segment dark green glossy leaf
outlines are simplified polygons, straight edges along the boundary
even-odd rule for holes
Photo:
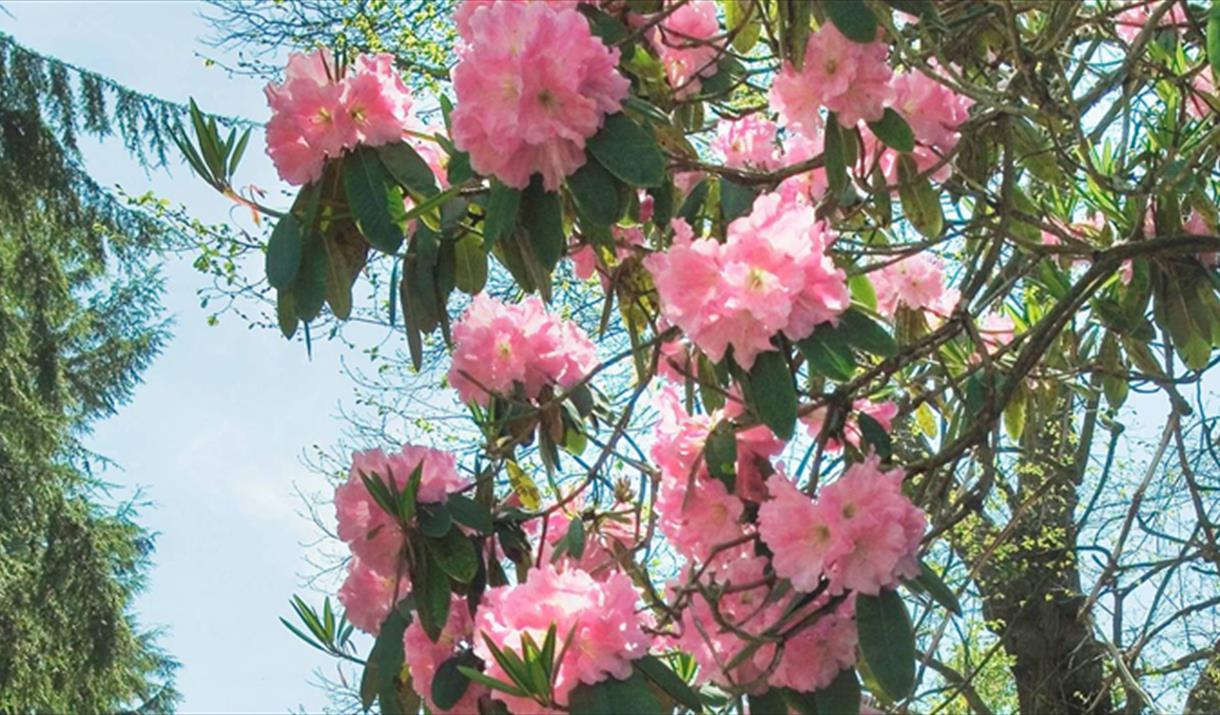
[[[876,41],[878,25],[876,17],[870,8],[861,0],[831,0],[822,4],[827,17],[844,36],[857,43],[870,43]]]
[[[749,404],[759,417],[780,439],[787,440],[793,436],[797,417],[797,395],[794,381],[785,357],[781,352],[773,350],[758,355],[743,385]]]
[[[919,233],[930,239],[937,239],[943,230],[944,218],[939,194],[934,190],[929,179],[918,177],[919,171],[913,159],[908,155],[901,155],[898,162],[899,194],[905,216]]]
[[[565,249],[562,210],[559,193],[545,191],[539,176],[535,175],[524,194],[521,209],[522,226],[527,234],[529,248],[546,274],[555,268]]]
[[[434,195],[439,192],[433,172],[426,162],[410,144],[404,141],[378,146],[376,151],[382,163],[391,176],[401,185],[413,193],[427,197]]]
[[[344,188],[348,204],[361,232],[372,246],[386,253],[395,253],[402,244],[406,214],[403,191],[394,183],[374,149],[367,147],[360,147],[346,156],[343,161],[343,176]]]
[[[607,116],[604,127],[587,142],[588,152],[614,176],[632,186],[645,187],[658,187],[665,179],[665,158],[651,133],[622,113]]]
[[[579,515],[570,520],[568,529],[565,538],[567,546],[567,550],[573,559],[579,560],[582,556],[584,552],[586,535],[584,527],[583,520]]]
[[[861,689],[859,680],[853,667],[841,671],[830,684],[814,693],[813,697],[818,715],[859,715],[861,700]]]
[[[920,560],[920,573],[915,579],[905,580],[906,584],[914,590],[925,593],[935,601],[947,610],[959,616],[962,612],[960,603],[952,591],[939,574],[926,563]]]
[[[625,680],[608,679],[593,685],[580,684],[569,694],[569,712],[573,715],[623,715],[629,713],[663,713],[662,707],[650,689],[647,682],[639,672],[635,671]]]
[[[859,309],[853,308],[839,316],[838,324],[833,330],[842,334],[849,345],[879,356],[888,358],[897,354],[898,346],[894,338],[880,325]]]
[[[452,515],[445,504],[421,504],[417,510],[417,514],[420,530],[424,535],[434,538],[443,538],[452,529]]]
[[[268,241],[265,262],[266,276],[270,285],[275,288],[283,288],[291,284],[297,273],[301,260],[302,250],[299,220],[291,213],[286,213],[277,223]]]
[[[304,238],[300,266],[292,285],[297,315],[307,323],[319,315],[325,302],[328,265],[326,251],[320,235],[314,234]]]
[[[722,419],[715,426],[709,434],[704,447],[704,458],[709,472],[711,476],[724,482],[728,490],[732,493],[735,489],[737,453],[737,440],[735,430],[731,422]]]
[[[581,218],[599,226],[609,226],[615,223],[619,217],[618,193],[613,176],[597,161],[587,160],[584,165],[567,179],[569,189],[580,213]]]
[[[633,662],[634,667],[657,686],[681,705],[693,711],[698,712],[702,710],[703,706],[698,694],[684,681],[658,658],[652,655],[647,655]]]
[[[448,618],[450,606],[450,583],[446,575],[447,571],[437,561],[437,552],[444,550],[433,547],[434,541],[424,538],[427,548],[418,551],[419,558],[411,573],[412,593],[420,624],[424,631],[431,641],[436,642],[439,638]],[[469,542],[455,530],[450,534],[457,534],[469,547]],[[401,636],[399,644],[401,650]]]
[[[900,701],[912,692],[915,684],[916,664],[914,631],[907,610],[900,596],[894,590],[882,590],[879,596],[857,595],[856,611],[860,653],[871,675],[886,696],[893,701]]]
[[[810,336],[797,342],[797,346],[808,362],[811,370],[828,378],[839,381],[847,381],[853,376],[855,369],[855,358],[844,334],[837,331],[828,324],[822,324]]]
[[[425,537],[427,550],[438,567],[451,578],[460,583],[470,583],[478,569],[478,556],[471,541],[458,529],[451,529],[441,538]]]
[[[448,497],[447,503],[448,509],[454,521],[482,533],[491,533],[494,527],[492,516],[486,507],[469,497],[459,494],[453,494]]]
[[[837,121],[837,116],[832,111],[828,118],[825,130],[824,149],[823,155],[828,185],[833,196],[839,196],[847,186],[848,181],[843,132]]]
[[[784,689],[778,688],[771,688],[761,694],[751,694],[747,696],[750,715],[789,715],[789,706]]]
[[[431,686],[431,698],[436,707],[441,710],[451,710],[461,699],[465,695],[471,680],[460,670],[460,666],[469,664],[469,657],[463,654],[454,656],[441,663],[434,674]]]
[[[857,419],[862,438],[867,444],[871,445],[882,460],[888,462],[892,457],[892,444],[890,436],[886,430],[876,419],[865,413],[859,413]]]
[[[912,152],[915,147],[915,141],[913,133],[907,121],[892,108],[886,108],[882,118],[874,122],[869,122],[868,125],[875,136],[888,146],[900,152]]]
[[[728,179],[721,179],[721,210],[725,221],[730,222],[739,217],[748,214],[752,208],[756,195],[753,189]]]
[[[454,247],[455,261],[455,280],[457,288],[468,295],[475,295],[484,289],[488,275],[488,259],[483,247],[483,241],[475,234],[471,233],[464,236],[456,242]]]
[[[484,240],[488,246],[494,245],[503,238],[511,233],[516,224],[521,197],[521,191],[506,186],[493,178],[491,185],[483,228]]]

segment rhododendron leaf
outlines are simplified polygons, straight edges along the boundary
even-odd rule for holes
[[[759,694],[749,694],[747,698],[750,715],[788,715],[789,705],[784,688],[771,688]]]
[[[443,307],[438,303],[435,279],[435,271],[439,255],[439,237],[425,225],[419,224],[416,229],[404,265],[404,277],[403,286],[406,290],[408,298],[404,318],[423,333],[430,333],[438,324]]]
[[[483,248],[483,241],[475,234],[471,233],[464,236],[456,242],[454,248],[455,270],[455,280],[457,288],[468,295],[475,295],[482,291],[486,284],[488,275],[488,266],[487,255]]]
[[[453,520],[467,527],[484,534],[491,533],[494,527],[492,516],[486,507],[469,497],[459,494],[450,494],[446,503]]]
[[[462,184],[474,177],[475,173],[470,162],[470,157],[468,153],[463,151],[456,151],[451,154],[446,170],[446,177],[451,186],[457,186]]]
[[[884,461],[888,462],[892,457],[892,445],[890,436],[883,426],[874,418],[864,412],[857,415],[857,419],[862,439],[873,447],[877,454]]]
[[[361,686],[362,701],[366,711],[371,704],[371,695],[376,695],[384,712],[399,711],[397,681],[403,669],[404,653],[402,645],[404,632],[410,623],[410,617],[402,612],[401,608],[393,608],[380,626],[377,638],[367,658]]]
[[[412,596],[422,629],[431,641],[436,642],[439,638],[448,618],[450,603],[450,584],[445,571],[436,559],[436,548],[432,546],[432,542],[425,538],[425,548],[417,550],[416,561],[411,573]]]
[[[753,189],[723,177],[720,182],[721,198],[720,202],[722,214],[726,223],[749,213],[752,208],[756,195]]]
[[[461,671],[460,665],[474,665],[468,652],[447,659],[438,666],[432,680],[430,692],[431,698],[436,708],[440,710],[451,710],[465,694],[470,684],[470,678]]]
[[[785,2],[777,4],[777,11],[781,13],[780,24],[784,34],[781,38],[781,55],[791,61],[797,69],[802,67],[807,42],[811,29],[812,2]]]
[[[929,438],[934,438],[938,431],[938,425],[935,414],[927,402],[922,402],[915,412],[915,416],[916,424],[924,435]]]
[[[828,324],[821,325],[808,337],[797,342],[797,346],[808,362],[811,370],[833,380],[843,381],[850,380],[855,370],[855,357],[843,334],[836,331]]]
[[[617,19],[590,4],[584,3],[577,6],[578,11],[588,19],[591,33],[600,38],[607,46],[613,46],[625,40],[629,34],[627,27]]]
[[[506,468],[511,485],[521,501],[523,508],[536,511],[541,505],[541,495],[534,482],[515,461],[510,459],[505,462]]]
[[[452,516],[445,504],[423,504],[419,506],[417,514],[420,531],[427,536],[440,539],[450,532],[452,525]]]
[[[426,162],[410,144],[404,141],[399,141],[394,143],[378,146],[376,151],[387,171],[399,184],[414,194],[426,197],[432,196],[439,192],[433,172]]]
[[[565,538],[567,545],[567,549],[573,559],[579,560],[582,556],[584,552],[586,535],[582,518],[578,516],[571,519],[569,525]]]
[[[653,200],[652,214],[651,221],[655,227],[663,229],[669,225],[674,213],[675,189],[671,181],[666,180],[660,186],[647,189],[647,193]]]
[[[726,54],[717,61],[717,73],[702,80],[698,97],[703,99],[718,97],[729,93],[741,82],[746,75],[745,67],[734,56]],[[701,104],[688,105],[702,109]],[[696,126],[702,126],[701,120]]]
[[[845,37],[859,43],[870,43],[876,41],[878,25],[876,16],[863,0],[832,0],[821,4],[827,17]]]
[[[587,151],[614,176],[632,186],[645,187],[658,187],[665,179],[665,159],[651,132],[644,128],[622,113],[606,116],[604,127],[587,142]]]
[[[646,680],[638,671],[634,671],[626,680],[608,679],[593,685],[582,684],[573,689],[569,695],[569,712],[573,715],[621,715],[625,713],[661,713],[663,709],[650,689]]]
[[[295,277],[300,264],[302,251],[299,220],[291,213],[287,213],[277,221],[267,244],[265,266],[268,283],[273,287],[279,289],[290,285]]]
[[[327,252],[326,301],[335,317],[345,321],[350,316],[352,305],[351,289],[355,281],[365,264],[366,259],[363,242],[357,237],[358,245],[339,237],[323,237],[323,246]]]
[[[861,692],[860,682],[853,667],[842,670],[830,684],[814,692],[812,696],[818,715],[856,715],[860,712]]]
[[[566,180],[582,219],[600,226],[609,226],[617,222],[620,215],[617,186],[614,179],[604,167],[596,161],[589,160]]]
[[[402,309],[404,329],[406,334],[411,362],[414,369],[418,371],[421,367],[422,361],[422,337],[418,328],[413,322],[411,318],[412,311],[408,278],[405,272],[399,283],[399,297]]]
[[[832,112],[828,117],[825,129],[824,149],[823,154],[826,174],[829,187],[832,194],[836,196],[840,195],[848,184],[847,167],[844,146],[843,130],[838,123],[836,115]]]
[[[297,314],[304,322],[309,322],[319,315],[325,302],[327,263],[325,250],[320,234],[304,235],[301,261],[293,286]]]
[[[901,155],[898,162],[899,194],[905,216],[919,233],[930,239],[938,239],[943,229],[944,220],[940,197],[927,178],[918,178],[919,171],[912,157],[908,155]]]
[[[709,434],[704,446],[704,459],[710,475],[722,481],[731,494],[735,491],[737,452],[737,437],[732,423],[727,420],[720,420]]]
[[[915,645],[913,628],[905,605],[896,591],[883,589],[877,597],[864,594],[857,594],[856,611],[860,655],[867,667],[869,673],[883,692],[878,693],[893,701],[900,701],[911,693],[915,684]]]
[[[851,345],[873,354],[888,358],[897,354],[898,346],[893,337],[879,324],[858,309],[852,308],[839,316],[839,323],[834,330],[843,334],[846,339]]]
[[[562,209],[559,194],[555,192],[547,192],[543,187],[540,177],[536,174],[522,196],[521,215],[522,225],[525,230],[532,253],[547,274],[552,270],[563,255],[566,245],[563,229]]]
[[[915,147],[915,141],[913,133],[908,123],[901,115],[891,108],[886,108],[882,117],[877,121],[867,123],[875,136],[888,146],[900,152],[912,152]]]
[[[526,697],[529,695],[523,690],[513,685],[499,680],[486,675],[482,672],[466,665],[459,665],[458,670],[470,680],[494,690],[500,691],[518,697]]]
[[[518,655],[508,648],[499,648],[486,633],[482,633],[484,641],[496,662],[522,692],[532,694],[533,690],[528,671],[528,666]]]
[[[720,0],[724,11],[726,29],[736,32],[731,43],[733,48],[741,53],[746,53],[754,47],[760,37],[762,29],[761,14],[751,0]]]
[[[794,380],[784,355],[780,352],[772,350],[758,355],[753,366],[743,382],[743,388],[750,406],[759,417],[780,439],[787,440],[792,438],[797,418],[797,395]]]
[[[931,0],[883,0],[886,4],[895,9],[906,14],[924,19],[936,17],[937,13]]]
[[[905,579],[903,583],[915,591],[925,593],[937,603],[955,615],[961,615],[962,611],[960,603],[952,591],[939,574],[926,563],[920,560],[920,574],[913,579]]]
[[[852,299],[870,310],[876,311],[877,306],[877,299],[875,289],[867,275],[863,274],[857,274],[849,277],[847,282]]]
[[[286,338],[291,339],[294,335],[299,322],[296,311],[294,293],[290,288],[277,290],[276,310],[277,322],[282,334]]]
[[[344,188],[348,204],[362,233],[372,246],[386,253],[395,253],[402,244],[406,215],[403,192],[392,180],[374,149],[367,147],[360,147],[346,155],[343,161],[343,176]]]
[[[683,706],[695,712],[703,711],[703,704],[698,695],[693,689],[658,658],[652,655],[646,655],[633,662],[633,666],[649,680],[656,684],[659,688]]]
[[[425,543],[437,564],[447,575],[457,582],[467,584],[472,581],[478,569],[478,554],[470,540],[458,529],[450,529],[442,538],[426,537]]]
[[[1206,33],[1206,52],[1213,78],[1220,79],[1220,1],[1212,0],[1207,16]]]
[[[1027,405],[1029,396],[1026,390],[1020,384],[1015,390],[1005,406],[1003,413],[1003,421],[1006,432],[1013,441],[1019,441],[1024,432],[1026,423]]]

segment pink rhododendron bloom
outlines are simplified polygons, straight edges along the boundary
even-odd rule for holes
[[[772,563],[777,575],[789,579],[798,590],[812,591],[824,576],[829,582],[828,593],[835,594],[846,590],[875,595],[883,588],[894,588],[901,578],[915,576],[919,570],[916,554],[927,519],[901,492],[903,470],[880,471],[877,458],[851,466],[843,476],[821,489],[816,499],[811,499],[787,479],[773,478],[767,482],[773,498],[759,506],[759,534],[774,554]]]
[[[268,84],[265,93],[273,114],[267,125],[267,151],[282,179],[293,184],[305,184],[319,179],[326,158],[335,158],[359,144],[375,146],[399,140],[410,123],[411,95],[394,68],[392,55],[384,54],[359,56],[343,77],[336,77],[337,69],[328,51],[320,50],[308,55],[293,53],[290,57],[282,85]]]
[[[623,513],[629,506],[599,514],[593,519],[583,518],[585,537],[584,549],[579,559],[573,559],[570,554],[553,561],[554,548],[566,537],[572,519],[577,518],[583,501],[578,497],[566,506],[571,512],[562,510],[551,513],[547,518],[546,543],[540,551],[540,562],[551,563],[561,570],[575,568],[588,574],[596,580],[603,581],[620,571],[620,555],[629,552],[636,540],[635,518],[633,513]],[[536,520],[525,523],[524,528],[527,535],[536,540],[540,537],[541,524]]]
[[[917,70],[895,76],[891,85],[893,89],[892,107],[901,114],[911,128],[917,142],[946,153],[953,149],[960,138],[958,128],[967,118],[973,99],[957,93],[945,85]]]
[[[481,9],[493,6],[499,0],[462,0],[454,11],[453,18],[460,38],[466,39],[472,36],[470,21],[471,16]],[[567,9],[573,9],[583,0],[514,0],[521,3],[537,2]]]
[[[440,666],[460,651],[473,646],[473,622],[464,598],[452,597],[448,619],[437,641],[433,642],[415,618],[405,631],[403,640],[405,660],[411,676],[411,686],[427,703],[430,712],[441,714],[450,713],[461,714],[478,712],[477,700],[488,691],[485,686],[472,682],[468,684],[465,693],[453,707],[448,710],[438,708],[432,699],[432,682]]]
[[[1127,42],[1132,42],[1141,32],[1159,3],[1149,0],[1144,4],[1129,8],[1121,13],[1114,19],[1115,29],[1119,36]],[[1172,26],[1184,28],[1189,22],[1181,5],[1175,1],[1169,11],[1162,15],[1158,27]]]
[[[718,71],[716,60],[719,54],[719,48],[711,39],[720,33],[715,0],[689,0],[667,16],[650,36],[660,58],[670,85],[674,89],[676,98],[682,99],[698,94],[701,88],[700,77],[710,77]]]
[[[825,196],[828,186],[825,168],[819,167],[790,176],[780,183],[776,191],[786,201],[795,201],[814,206]],[[812,139],[804,134],[789,132],[782,141],[781,163],[783,167],[789,167],[806,161],[821,154],[824,136],[819,133],[816,139]]]
[[[553,692],[557,704],[566,706],[570,692],[580,683],[593,684],[609,678],[624,679],[631,674],[631,662],[646,654],[649,644],[635,609],[638,596],[629,577],[617,572],[600,582],[578,569],[557,570],[548,563],[529,570],[527,581],[522,584],[492,588],[485,593],[475,617],[475,653],[485,662],[487,675],[502,680],[509,680],[484,642],[484,636],[499,648],[521,653],[523,635],[527,634],[541,646],[548,630],[554,624],[560,642],[571,632],[571,642],[556,668]],[[517,715],[563,711],[548,709],[532,700],[499,692],[492,692]]]
[[[945,283],[944,264],[940,258],[928,252],[920,252],[904,258],[869,274],[877,297],[877,311],[883,315],[891,316],[900,304],[915,310],[924,309],[936,303],[946,289]]]
[[[658,361],[657,376],[676,384],[684,384],[689,375],[695,374],[695,366],[692,361],[691,347],[678,338],[660,344],[659,349],[661,356]]]
[[[898,406],[891,401],[877,402],[864,398],[855,401],[852,406],[852,411],[843,427],[843,434],[847,442],[856,447],[860,446],[861,434],[857,414],[864,414],[875,420],[888,432],[892,430],[892,423],[898,412]],[[827,407],[820,407],[800,419],[806,426],[809,436],[816,438],[820,436],[827,411]],[[831,436],[824,445],[827,451],[836,452],[842,450],[842,442]]]
[[[516,385],[520,385],[527,399],[536,399],[546,386],[570,387],[588,375],[598,364],[595,348],[584,332],[573,322],[560,319],[548,312],[540,299],[531,297],[518,304],[505,304],[485,294],[476,296],[460,322],[452,330],[455,347],[448,379],[464,401],[487,405],[492,394],[510,395]]]
[[[611,268],[637,254],[638,248],[645,243],[644,231],[638,226],[620,226],[616,225],[611,228],[611,235],[614,240],[615,248],[614,261],[610,263]],[[609,277],[600,270],[596,247],[589,244],[576,244],[569,255],[573,261],[573,272],[579,279],[588,280],[595,274],[599,275],[603,287],[609,287]]]
[[[786,687],[801,692],[812,692],[828,686],[842,670],[855,664],[858,636],[854,615],[854,599],[848,599],[831,612],[820,617],[810,626],[799,631],[785,642],[783,654],[769,681],[770,687]],[[766,668],[773,657],[774,646],[760,650],[753,658],[760,669]],[[823,605],[819,600],[813,603]]]
[[[585,141],[600,129],[605,115],[618,111],[628,91],[629,81],[615,70],[620,53],[591,34],[587,20],[569,4],[499,0],[469,10],[463,19],[465,41],[452,74],[457,101],[452,116],[452,133],[456,147],[470,153],[471,166],[481,174],[493,176],[509,186],[525,189],[534,173],[541,173],[546,190],[555,191],[566,177],[585,163]]]
[[[348,564],[348,574],[338,593],[338,599],[344,606],[347,619],[357,628],[371,635],[377,634],[383,621],[398,600],[405,596],[409,588],[405,578],[398,586],[398,594],[395,593],[395,576],[383,574],[371,568],[357,557],[352,557]]]
[[[674,185],[680,195],[685,196],[689,194],[699,182],[705,178],[704,173],[699,171],[681,171],[673,173],[673,179]]]
[[[675,239],[668,252],[652,254],[644,262],[656,283],[663,315],[714,361],[720,361],[731,345],[736,363],[749,370],[758,354],[772,349],[771,338],[780,331],[795,341],[808,336],[817,324],[833,320],[850,305],[845,275],[824,252],[832,239],[823,222],[817,220],[811,206],[785,201],[778,193],[758,197],[751,213],[730,223],[726,243],[694,239],[689,226],[680,220],[674,220]]]
[[[716,135],[711,142],[711,148],[724,159],[724,163],[727,167],[768,172],[780,167],[780,149],[777,138],[777,128],[774,123],[756,113],[746,115],[737,119],[720,119],[717,123]]]
[[[995,351],[1011,342],[1014,336],[1015,324],[1012,318],[1004,312],[992,312],[985,315],[980,319],[978,328],[981,339],[990,351]]]
[[[405,445],[400,452],[387,455],[379,449],[353,453],[353,461],[347,480],[335,489],[335,499],[339,538],[348,544],[354,555],[378,572],[388,575],[397,573],[399,556],[403,544],[404,536],[394,517],[384,511],[375,501],[364,484],[361,475],[391,483],[401,493],[407,486],[414,470],[422,464],[421,480],[417,495],[418,503],[435,503],[445,500],[447,496],[468,486],[469,482],[458,474],[454,454],[421,446]]]
[[[1193,117],[1199,119],[1209,116],[1214,113],[1217,100],[1216,95],[1216,89],[1212,78],[1210,69],[1204,68],[1202,72],[1197,73],[1191,83],[1191,90],[1187,93],[1185,98],[1187,112]]]
[[[893,72],[887,64],[888,47],[884,42],[858,43],[844,37],[832,23],[827,22],[818,31],[811,34],[807,42],[803,66],[799,71],[789,62],[785,62],[772,86],[770,98],[786,125],[813,138],[821,126],[820,108],[824,107],[837,114],[838,124],[851,128],[861,121],[874,121],[880,119],[891,97],[890,80]]]

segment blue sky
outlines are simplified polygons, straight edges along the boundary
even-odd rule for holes
[[[299,462],[304,448],[333,443],[338,405],[352,388],[339,374],[338,346],[320,342],[310,362],[300,344],[289,343],[272,331],[252,330],[232,316],[209,328],[195,292],[207,281],[184,259],[170,259],[165,266],[168,288],[165,304],[175,320],[173,339],[146,374],[132,404],[97,428],[90,446],[115,460],[122,469],[107,476],[127,489],[142,486],[154,506],[142,512],[141,523],[160,534],[149,588],[137,604],[143,621],[168,627],[161,643],[183,663],[178,682],[187,712],[282,712],[292,707],[318,711],[325,696],[307,683],[323,659],[285,630],[277,621],[309,570],[303,545],[317,535],[299,514],[293,484],[312,491],[324,485]],[[28,47],[101,72],[134,89],[182,102],[193,95],[210,111],[261,119],[267,114],[259,81],[230,77],[198,56],[208,28],[198,16],[202,6],[189,2],[39,3],[5,2],[0,27]],[[105,185],[117,184],[133,194],[152,189],[208,221],[241,220],[222,199],[181,167],[148,174],[129,159],[117,141],[84,146],[89,169]],[[280,186],[255,134],[238,179],[272,189]]]

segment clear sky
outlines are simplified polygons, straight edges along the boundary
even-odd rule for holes
[[[299,461],[305,447],[332,444],[338,406],[351,387],[339,374],[338,347],[320,341],[310,362],[301,344],[287,343],[275,331],[249,330],[237,317],[222,318],[219,327],[208,327],[195,292],[207,282],[185,259],[171,259],[165,266],[168,289],[165,304],[175,320],[172,341],[148,371],[131,404],[97,428],[90,445],[122,466],[107,476],[127,489],[142,486],[153,503],[139,521],[159,534],[149,588],[137,604],[142,620],[168,628],[161,642],[183,665],[178,678],[186,712],[281,712],[299,707],[316,712],[324,702],[324,694],[307,684],[324,658],[295,639],[276,620],[290,611],[287,602],[309,570],[302,544],[315,536],[310,524],[299,515],[294,483],[309,491],[322,485]],[[37,3],[3,2],[11,17],[0,13],[0,27],[28,47],[101,72],[134,89],[182,102],[193,95],[210,111],[261,119],[267,115],[259,81],[229,77],[222,69],[206,67],[198,52],[211,51],[199,41],[208,33],[197,4],[188,2]],[[151,189],[209,221],[230,220],[229,204],[181,167],[147,174],[113,142],[84,146],[89,169],[100,182],[138,193]],[[272,189],[279,186],[257,133],[253,136],[238,179]]]

